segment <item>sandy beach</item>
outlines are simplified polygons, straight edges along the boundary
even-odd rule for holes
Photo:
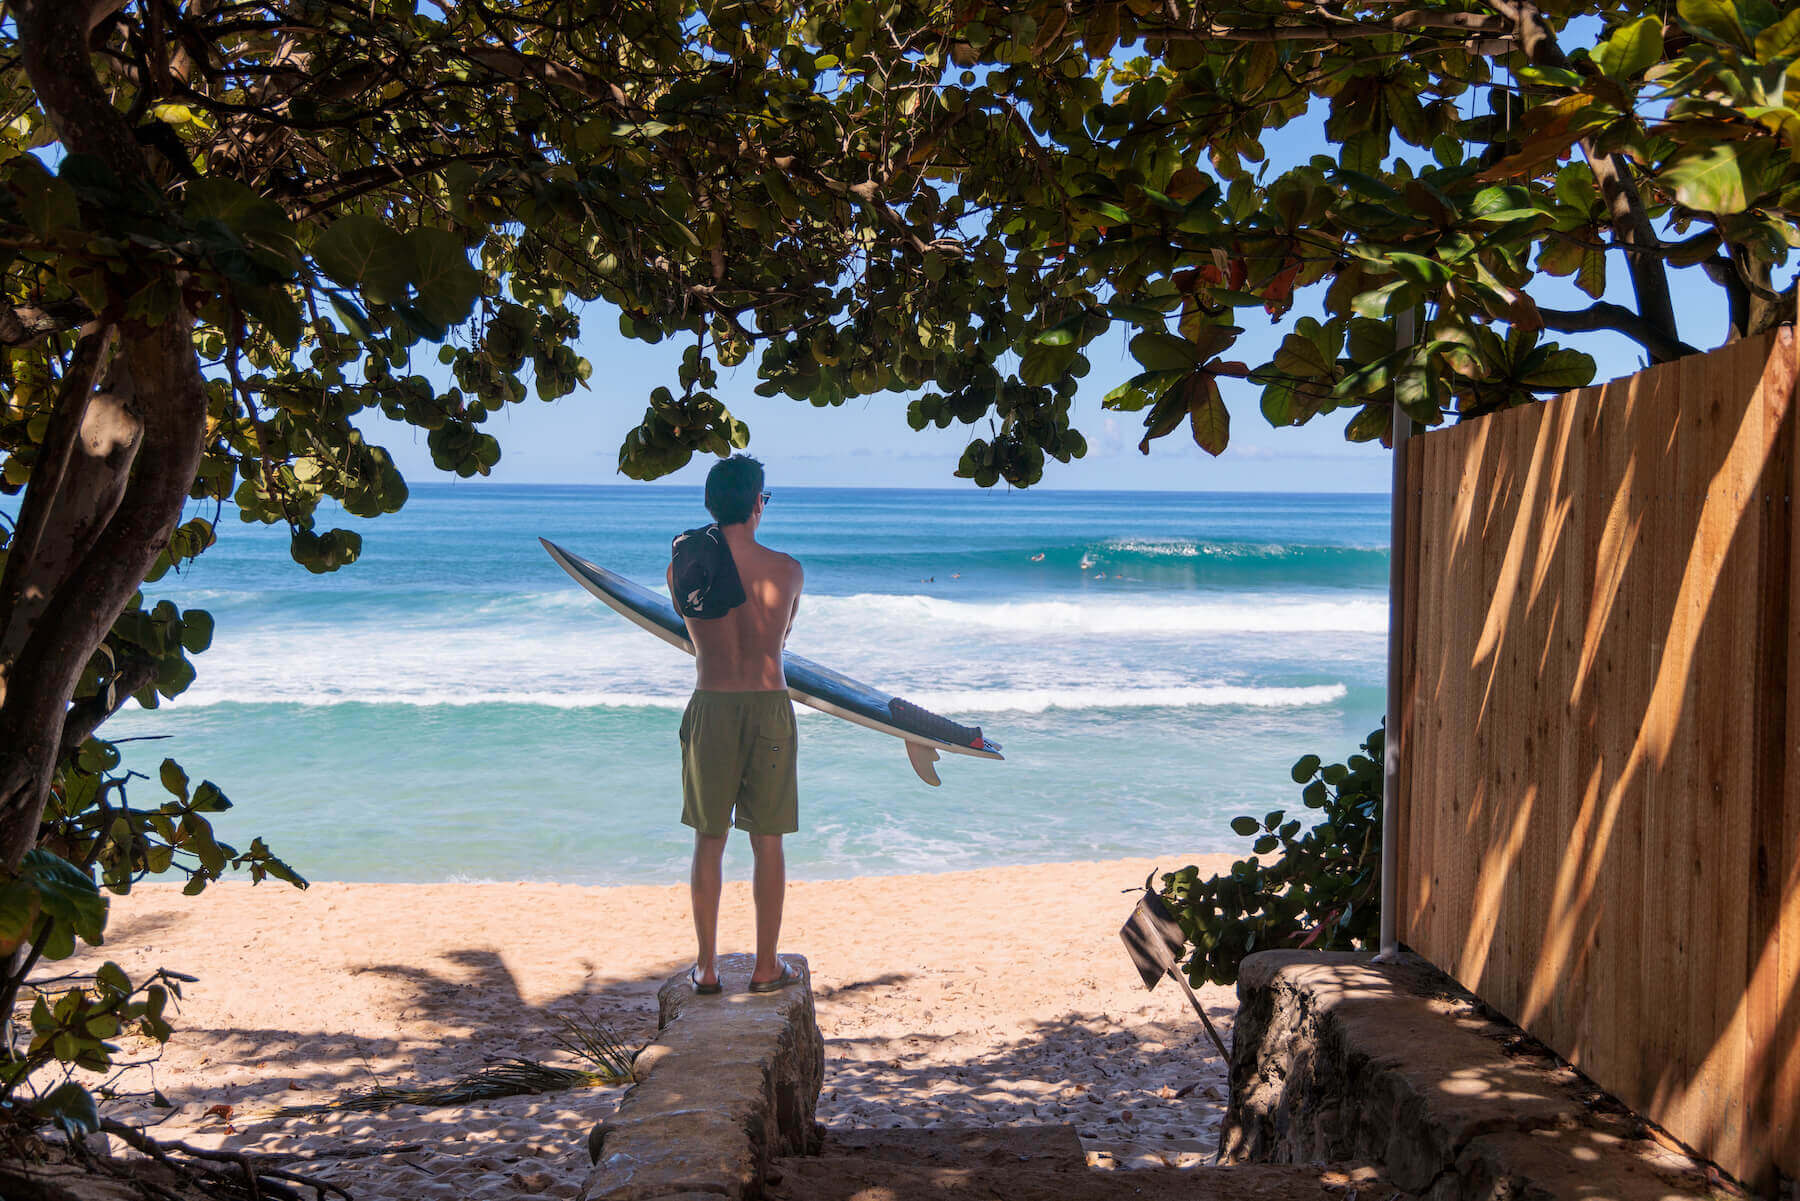
[[[128,1121],[157,1121],[159,1136],[281,1154],[366,1198],[574,1196],[588,1168],[584,1139],[622,1090],[586,1089],[458,1106],[277,1118],[278,1107],[328,1101],[363,1086],[441,1083],[508,1056],[571,1063],[556,1043],[557,1015],[596,1017],[634,1048],[654,1036],[657,987],[692,961],[686,887],[457,884],[223,885],[192,899],[159,885],[114,900],[109,954],[134,974],[159,965],[196,976],[180,1005],[176,1039],[157,1062],[128,1072],[121,1089],[158,1088],[174,1109],[133,1102],[112,1111]],[[1224,1069],[1177,987],[1145,992],[1116,936],[1148,871],[1194,862],[1220,871],[1228,855],[1011,867],[972,872],[791,883],[783,947],[811,958],[828,1063],[818,1117],[833,1129],[1065,1123],[1122,1166],[1195,1163],[1211,1150],[1224,1095]],[[732,881],[725,896],[720,949],[746,949],[753,943],[748,884]],[[1201,996],[1223,1032],[1234,1002],[1230,990],[1210,987]],[[150,1045],[127,1039],[126,1050],[142,1055]]]

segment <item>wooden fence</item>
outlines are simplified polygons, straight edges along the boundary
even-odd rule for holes
[[[1790,328],[1608,384],[1423,435],[1409,443],[1402,708],[1400,938],[1642,1113],[1741,1178],[1762,1183],[1777,1169],[1800,1177],[1800,678],[1800,612],[1790,608],[1800,576],[1794,420],[1796,337]]]

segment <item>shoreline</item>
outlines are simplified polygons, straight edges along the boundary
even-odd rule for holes
[[[1142,863],[1159,876],[1192,864],[1222,872],[1228,870],[1232,862],[1249,856],[1235,852],[1207,851],[1167,857],[1135,855],[1093,859],[1061,859],[1044,861],[1004,862],[975,867],[956,867],[933,871],[876,871],[840,876],[796,876],[789,865],[788,886],[850,885],[873,880],[917,879],[934,880],[949,876],[977,877],[989,872],[1046,869],[1110,868],[1117,865]],[[686,888],[685,881],[593,883],[544,879],[456,878],[433,880],[343,879],[308,878],[308,889],[297,889],[273,879],[261,884],[235,878],[208,885],[207,894],[219,889],[281,889],[303,893],[314,889],[334,887],[418,889],[431,888],[500,888],[537,887],[597,891],[635,889]],[[130,895],[122,896],[102,890],[107,900],[128,905],[137,894],[181,896],[181,884],[170,881],[146,881],[135,884]],[[727,850],[749,865],[751,853],[746,842],[734,838]],[[685,852],[675,874],[687,872]],[[728,890],[734,881],[728,877],[725,882]]]
[[[174,1109],[126,1104],[117,1117],[162,1123],[157,1133],[202,1144],[295,1155],[362,1198],[541,1195],[573,1197],[587,1171],[586,1135],[615,1105],[620,1089],[593,1089],[450,1106],[277,1119],[278,1106],[324,1102],[371,1083],[418,1085],[462,1076],[497,1058],[568,1062],[555,1041],[558,1017],[580,1015],[605,1023],[633,1048],[655,1035],[657,987],[692,961],[686,885],[314,883],[308,890],[233,881],[188,898],[174,885],[142,885],[114,901],[108,947],[83,950],[71,968],[114,958],[134,977],[157,965],[196,975],[174,1016],[177,1035],[158,1064],[131,1069],[120,1089],[160,1088]],[[1210,1150],[1224,1096],[1224,1070],[1179,989],[1145,992],[1117,936],[1148,871],[1192,864],[1223,871],[1234,855],[1073,861],[908,875],[789,882],[783,948],[810,958],[827,1063],[818,1117],[831,1129],[1068,1123],[1091,1150],[1195,1160]],[[719,926],[722,952],[753,942],[748,883],[728,879]],[[1201,995],[1215,1021],[1228,1021],[1235,999],[1227,988],[1206,988]],[[126,1040],[121,1059],[141,1057],[141,1040]]]

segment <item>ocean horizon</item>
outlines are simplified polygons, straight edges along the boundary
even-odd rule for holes
[[[970,725],[1004,746],[1005,763],[945,755],[938,790],[914,777],[900,741],[799,707],[801,831],[787,840],[790,876],[815,880],[1089,859],[1242,851],[1227,822],[1236,814],[1299,805],[1287,767],[1306,752],[1342,759],[1379,723],[1384,699],[1388,506],[1386,495],[788,487],[775,484],[760,538],[803,561],[807,587],[789,649]],[[285,532],[221,517],[218,546],[145,592],[213,612],[218,629],[190,690],[153,713],[130,706],[101,731],[124,742],[133,805],[157,804],[156,766],[166,754],[221,787],[237,806],[216,819],[221,838],[243,845],[258,834],[308,879],[356,881],[542,880],[598,885],[683,880],[692,834],[681,825],[676,729],[693,680],[691,660],[598,604],[543,554],[540,535],[660,591],[670,537],[707,521],[697,486],[481,484],[418,485],[402,512],[370,521],[320,514],[364,534],[362,560],[330,576],[312,576],[289,558]],[[734,838],[727,870],[745,871],[748,848]]]

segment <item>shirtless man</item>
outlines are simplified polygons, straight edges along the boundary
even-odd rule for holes
[[[798,830],[795,725],[783,668],[783,649],[797,610],[804,575],[798,560],[757,543],[755,535],[767,502],[762,464],[747,455],[736,455],[713,466],[706,483],[705,505],[717,523],[676,537],[666,578],[696,652],[697,684],[681,723],[684,798],[682,822],[696,830],[690,892],[699,953],[690,977],[698,994],[717,994],[716,938],[724,850],[731,825],[748,832],[753,852],[757,945],[751,992],[774,992],[798,978],[776,954],[786,884],[782,836]]]

